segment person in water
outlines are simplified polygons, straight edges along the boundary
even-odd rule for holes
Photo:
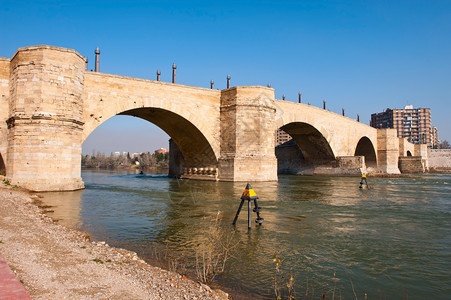
[[[367,189],[368,187],[368,185],[366,176],[366,172],[362,167],[361,169],[361,179],[359,188],[363,188],[363,183],[365,182]]]

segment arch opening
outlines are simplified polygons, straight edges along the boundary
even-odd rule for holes
[[[106,118],[99,124],[89,127],[89,134],[85,136],[84,141],[101,125],[112,117],[117,116],[130,116],[139,118],[147,121],[155,125],[165,132],[170,138],[169,143],[169,176],[174,177],[205,179],[209,179],[216,178],[218,161],[216,153],[210,142],[200,129],[195,124],[179,114],[166,109],[149,106],[136,108],[128,109]]]
[[[407,156],[412,156],[412,154],[408,149],[407,154]]]
[[[6,166],[3,158],[1,152],[0,154],[0,175],[4,175],[5,177],[6,173]]]
[[[178,148],[182,156],[183,164],[185,168],[216,168],[217,164],[217,158],[210,144],[200,130],[190,122],[184,118],[170,111],[158,108],[137,108],[120,113],[119,115],[127,115],[141,118],[154,124],[160,128],[168,134],[176,145],[175,152]]]
[[[295,122],[284,125],[279,129],[289,135],[292,139],[276,147],[276,155],[278,163],[278,174],[312,174],[319,171],[319,167],[329,167],[335,165],[335,157],[331,148],[328,142],[322,134],[316,128],[309,124],[300,122]]]
[[[365,158],[365,163],[367,167],[371,167],[373,168],[377,167],[377,159],[375,150],[373,145],[370,139],[366,137],[362,137],[357,144],[354,156],[364,156]]]

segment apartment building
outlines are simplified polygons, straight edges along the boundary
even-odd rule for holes
[[[393,128],[397,130],[398,137],[404,137],[414,144],[426,144],[430,147],[432,147],[434,142],[432,132],[430,108],[415,108],[411,105],[407,105],[402,109],[387,109],[380,113],[375,113],[371,115],[370,125],[375,128]]]

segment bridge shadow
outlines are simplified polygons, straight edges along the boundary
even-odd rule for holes
[[[5,163],[1,154],[0,152],[0,175],[6,175],[6,168]]]

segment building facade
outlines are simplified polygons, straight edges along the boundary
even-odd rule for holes
[[[434,144],[434,140],[431,123],[431,117],[430,108],[415,108],[411,105],[407,105],[402,109],[387,109],[380,113],[371,114],[370,126],[377,128],[393,128],[397,130],[397,136],[400,138],[407,138],[411,142],[415,144],[426,144],[432,148]]]
[[[438,131],[437,127],[433,126],[432,127],[432,148],[437,149],[439,147],[440,143],[438,132]]]
[[[280,129],[278,129],[276,133],[276,141],[275,143],[276,147],[292,139],[292,138],[289,134],[284,131]]]

